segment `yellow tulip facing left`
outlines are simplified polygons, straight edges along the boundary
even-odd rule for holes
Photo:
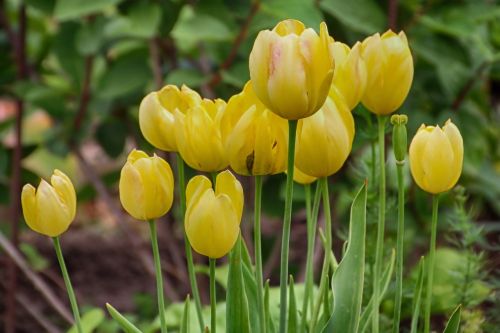
[[[42,179],[37,189],[30,184],[26,184],[23,188],[21,196],[22,206],[24,217],[29,227],[33,230],[41,234],[51,237],[57,237],[66,231],[74,219],[76,212],[76,195],[74,187],[69,177],[62,172],[56,169],[51,177],[50,184],[46,181]]]
[[[170,210],[173,201],[174,179],[170,165],[164,160],[155,154],[151,157],[144,152],[137,150],[133,150],[129,155],[126,163],[122,169],[119,184],[120,200],[124,208],[130,215],[139,220],[151,220],[163,216]]]
[[[233,247],[238,237],[240,230],[240,223],[242,215],[244,198],[243,189],[240,183],[231,172],[227,170],[218,174],[216,178],[215,191],[212,187],[211,181],[205,176],[195,176],[189,182],[186,189],[187,208],[185,218],[185,230],[190,243],[194,250],[198,253],[213,259],[219,258],[227,254]]]

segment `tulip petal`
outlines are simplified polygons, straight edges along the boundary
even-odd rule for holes
[[[270,97],[267,88],[267,84],[270,74],[270,62],[272,45],[278,41],[278,35],[273,32],[266,30],[259,32],[256,38],[251,52],[249,58],[249,65],[251,81],[255,93],[266,106],[271,107],[272,105]]]
[[[124,208],[130,215],[139,220],[147,220],[143,204],[145,196],[141,176],[131,162],[127,162],[121,171],[119,186],[119,190],[120,200]]]
[[[218,198],[222,194],[227,195],[230,199],[234,207],[235,211],[237,215],[238,223],[239,224],[241,220],[243,210],[244,198],[243,189],[240,183],[230,171],[226,170],[218,174],[216,180],[216,186],[215,193]]]
[[[75,190],[71,181],[67,175],[56,169],[53,174],[51,178],[51,183],[58,195],[60,200],[64,204],[63,207],[68,210],[68,215],[71,220],[75,219],[76,211],[76,195]]]
[[[50,237],[56,237],[66,231],[72,221],[68,211],[60,200],[54,188],[44,180],[42,180],[36,192],[38,225],[37,223],[38,230],[37,231]]]
[[[186,199],[187,207],[194,206],[205,191],[212,188],[212,184],[210,180],[206,177],[201,175],[198,175],[190,179],[186,188]],[[188,215],[186,212],[186,218]]]
[[[454,161],[453,165],[450,169],[452,182],[454,186],[460,177],[462,171],[463,159],[463,140],[459,130],[449,119],[443,128],[443,130],[449,141],[453,150],[454,156]]]
[[[40,229],[37,213],[38,209],[37,210],[36,192],[35,188],[31,184],[27,184],[22,188],[21,199],[23,214],[26,222],[31,229],[37,232],[41,232]]]
[[[175,136],[172,134],[168,134],[173,131],[174,121],[174,116],[166,109],[161,105],[158,93],[154,92],[147,95],[141,102],[139,109],[139,125],[142,133],[146,139],[146,140],[159,149],[167,151],[177,151],[175,140]]]

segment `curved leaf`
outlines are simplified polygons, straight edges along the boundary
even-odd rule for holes
[[[138,328],[129,321],[122,315],[111,305],[108,303],[106,303],[106,306],[110,315],[120,326],[126,333],[142,333]]]
[[[460,324],[461,314],[461,305],[458,305],[457,307],[452,314],[443,332],[444,333],[458,333]]]
[[[413,310],[411,326],[411,333],[416,333],[418,328],[418,323],[421,301],[422,290],[423,286],[424,274],[424,257],[422,256],[419,262],[418,271],[418,275],[417,280],[414,291],[413,300]]]

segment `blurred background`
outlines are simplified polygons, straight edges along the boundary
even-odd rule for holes
[[[241,90],[248,78],[248,56],[258,30],[272,28],[280,19],[295,18],[316,29],[323,20],[327,22],[331,36],[351,46],[369,35],[390,29],[406,31],[415,62],[415,75],[412,89],[400,112],[409,115],[408,133],[411,138],[421,123],[442,124],[450,117],[462,131],[465,147],[465,161],[460,186],[443,197],[440,214],[435,284],[434,321],[441,322],[459,302],[464,306],[462,332],[500,332],[500,258],[499,254],[500,228],[500,3],[495,0],[281,0],[256,1],[240,0],[0,0],[0,332],[64,332],[70,325],[71,317],[64,286],[50,240],[26,229],[20,206],[20,187],[27,182],[37,186],[40,178],[48,178],[55,167],[65,171],[75,183],[79,202],[77,218],[61,242],[86,323],[99,332],[118,332],[118,328],[101,310],[108,301],[134,321],[147,333],[157,329],[154,274],[146,225],[133,220],[122,210],[117,193],[119,173],[129,151],[136,146],[150,152],[154,149],[143,139],[138,126],[138,105],[145,94],[166,84],[186,84],[206,97],[228,98]],[[370,188],[367,238],[368,268],[373,262],[377,200],[377,179],[371,175],[376,130],[373,117],[360,105],[355,109],[356,137],[351,157],[331,181],[335,251],[340,254],[348,229],[348,212],[353,196],[364,179],[369,179]],[[403,330],[407,329],[417,260],[428,251],[431,208],[429,198],[413,184],[407,170],[407,193]],[[169,322],[173,327],[179,322],[182,301],[189,291],[180,217],[175,208],[159,225],[161,255],[163,262]],[[277,175],[265,179],[263,205],[264,276],[275,286],[279,279],[279,255],[285,176]],[[302,282],[305,270],[306,234],[303,187],[295,186],[290,262],[296,281]],[[388,152],[387,258],[395,243],[396,219],[395,199],[396,187],[394,157]],[[252,179],[242,177],[247,196],[246,215],[242,224],[243,234],[252,253]],[[202,299],[208,302],[208,279],[205,259],[196,255]],[[394,294],[390,285],[383,305],[382,325],[390,326]],[[317,241],[316,268],[321,264],[321,242]],[[222,260],[218,271],[223,283],[226,267]],[[371,287],[367,282],[365,294],[369,296]],[[172,162],[174,157],[158,152]]]

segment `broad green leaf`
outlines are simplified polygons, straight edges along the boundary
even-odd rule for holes
[[[23,243],[19,244],[19,248],[26,258],[31,268],[37,271],[41,271],[45,269],[49,266],[49,261],[40,253],[36,247],[31,244],[23,242]]]
[[[95,134],[97,140],[108,156],[115,158],[119,156],[122,152],[124,148],[127,134],[127,128],[125,124],[118,119],[110,119],[102,123],[98,126]]]
[[[189,294],[186,298],[184,308],[183,317],[182,315],[182,320],[180,328],[180,333],[189,333],[190,331],[189,319],[190,315],[190,299]]]
[[[104,311],[99,308],[93,308],[82,315],[81,320],[81,324],[83,333],[91,333],[103,322],[105,318]],[[67,333],[77,333],[78,331],[76,325],[73,325]]]
[[[179,68],[181,69],[176,69],[169,72],[165,80],[168,84],[172,84],[180,86],[184,84],[189,86],[193,88],[201,86],[206,80],[206,76],[203,75],[199,70],[188,68]]]
[[[122,315],[111,305],[108,303],[106,303],[106,306],[110,315],[120,326],[124,331],[126,333],[142,333],[138,328],[129,321]]]
[[[288,323],[288,333],[294,333],[298,332],[298,326],[297,307],[295,295],[294,284],[294,280],[292,275],[290,275],[289,280],[289,302]]]
[[[269,279],[265,281],[264,296],[264,302],[265,312],[264,310],[266,324],[267,328],[267,332],[271,333],[275,333],[276,331],[273,320],[272,319],[272,315],[270,311],[270,294]]]
[[[414,291],[413,298],[413,303],[412,307],[413,309],[411,325],[411,333],[417,333],[419,316],[420,312],[421,304],[421,299],[423,286],[425,261],[423,255],[420,259],[418,269],[418,275]]]
[[[448,321],[443,333],[457,333],[459,332],[461,313],[461,305],[458,305],[457,307],[452,314]]]
[[[250,333],[250,328],[248,306],[243,277],[243,273],[241,252],[241,236],[240,236],[230,255],[230,259],[228,279],[228,287],[226,295],[226,330],[229,332],[233,332]]]
[[[361,310],[364,278],[365,252],[366,218],[366,210],[367,188],[365,182],[354,199],[351,209],[348,244],[346,252],[332,278],[332,288],[334,296],[333,309],[333,313],[327,325],[322,332],[330,332],[335,331],[347,333],[356,333],[358,329]]]
[[[276,19],[276,21],[287,19],[296,19],[302,21],[305,25],[318,31],[320,22],[323,20],[323,15],[316,5],[314,0],[270,0],[262,2],[260,10]]]
[[[24,2],[28,5],[41,11],[45,14],[47,15],[51,15],[54,9],[55,4],[55,0],[25,0]]]
[[[383,273],[382,278],[380,282],[380,301],[382,300],[388,288],[391,277],[393,272],[395,260],[395,251],[393,248],[391,255],[390,260]],[[359,323],[359,332],[365,332],[369,325],[373,311],[374,300],[372,295],[367,305],[363,310]]]
[[[124,36],[143,38],[150,38],[157,34],[161,21],[161,9],[159,5],[143,1],[136,4],[130,8],[126,16],[118,16],[105,27],[105,35],[109,37],[126,37]]]
[[[242,242],[242,261],[243,263],[242,268],[243,276],[243,280],[245,287],[245,293],[247,298],[248,304],[250,324],[251,332],[261,332],[260,326],[259,313],[257,294],[257,285],[253,271],[252,266],[248,266],[244,259],[245,255],[244,254],[246,246],[244,246],[244,242]]]
[[[65,20],[78,18],[87,15],[105,10],[122,1],[123,0],[87,0],[83,1],[79,0],[57,0],[54,12],[55,17],[60,20]]]
[[[351,0],[347,1],[341,0],[322,0],[320,3],[320,7],[338,20],[351,30],[366,34],[371,34],[384,31],[386,27],[386,15],[375,0]]]
[[[99,17],[89,22],[83,23],[79,29],[77,33],[75,42],[78,52],[82,55],[89,55],[97,53],[104,41],[104,36],[102,32],[104,25],[106,21],[103,17]]]
[[[73,22],[66,22],[61,24],[52,44],[52,51],[55,55],[58,62],[63,71],[69,75],[73,82],[72,88],[76,92],[80,92],[80,87],[84,74],[84,59],[77,51],[75,43],[75,37],[78,33],[79,25]]]

